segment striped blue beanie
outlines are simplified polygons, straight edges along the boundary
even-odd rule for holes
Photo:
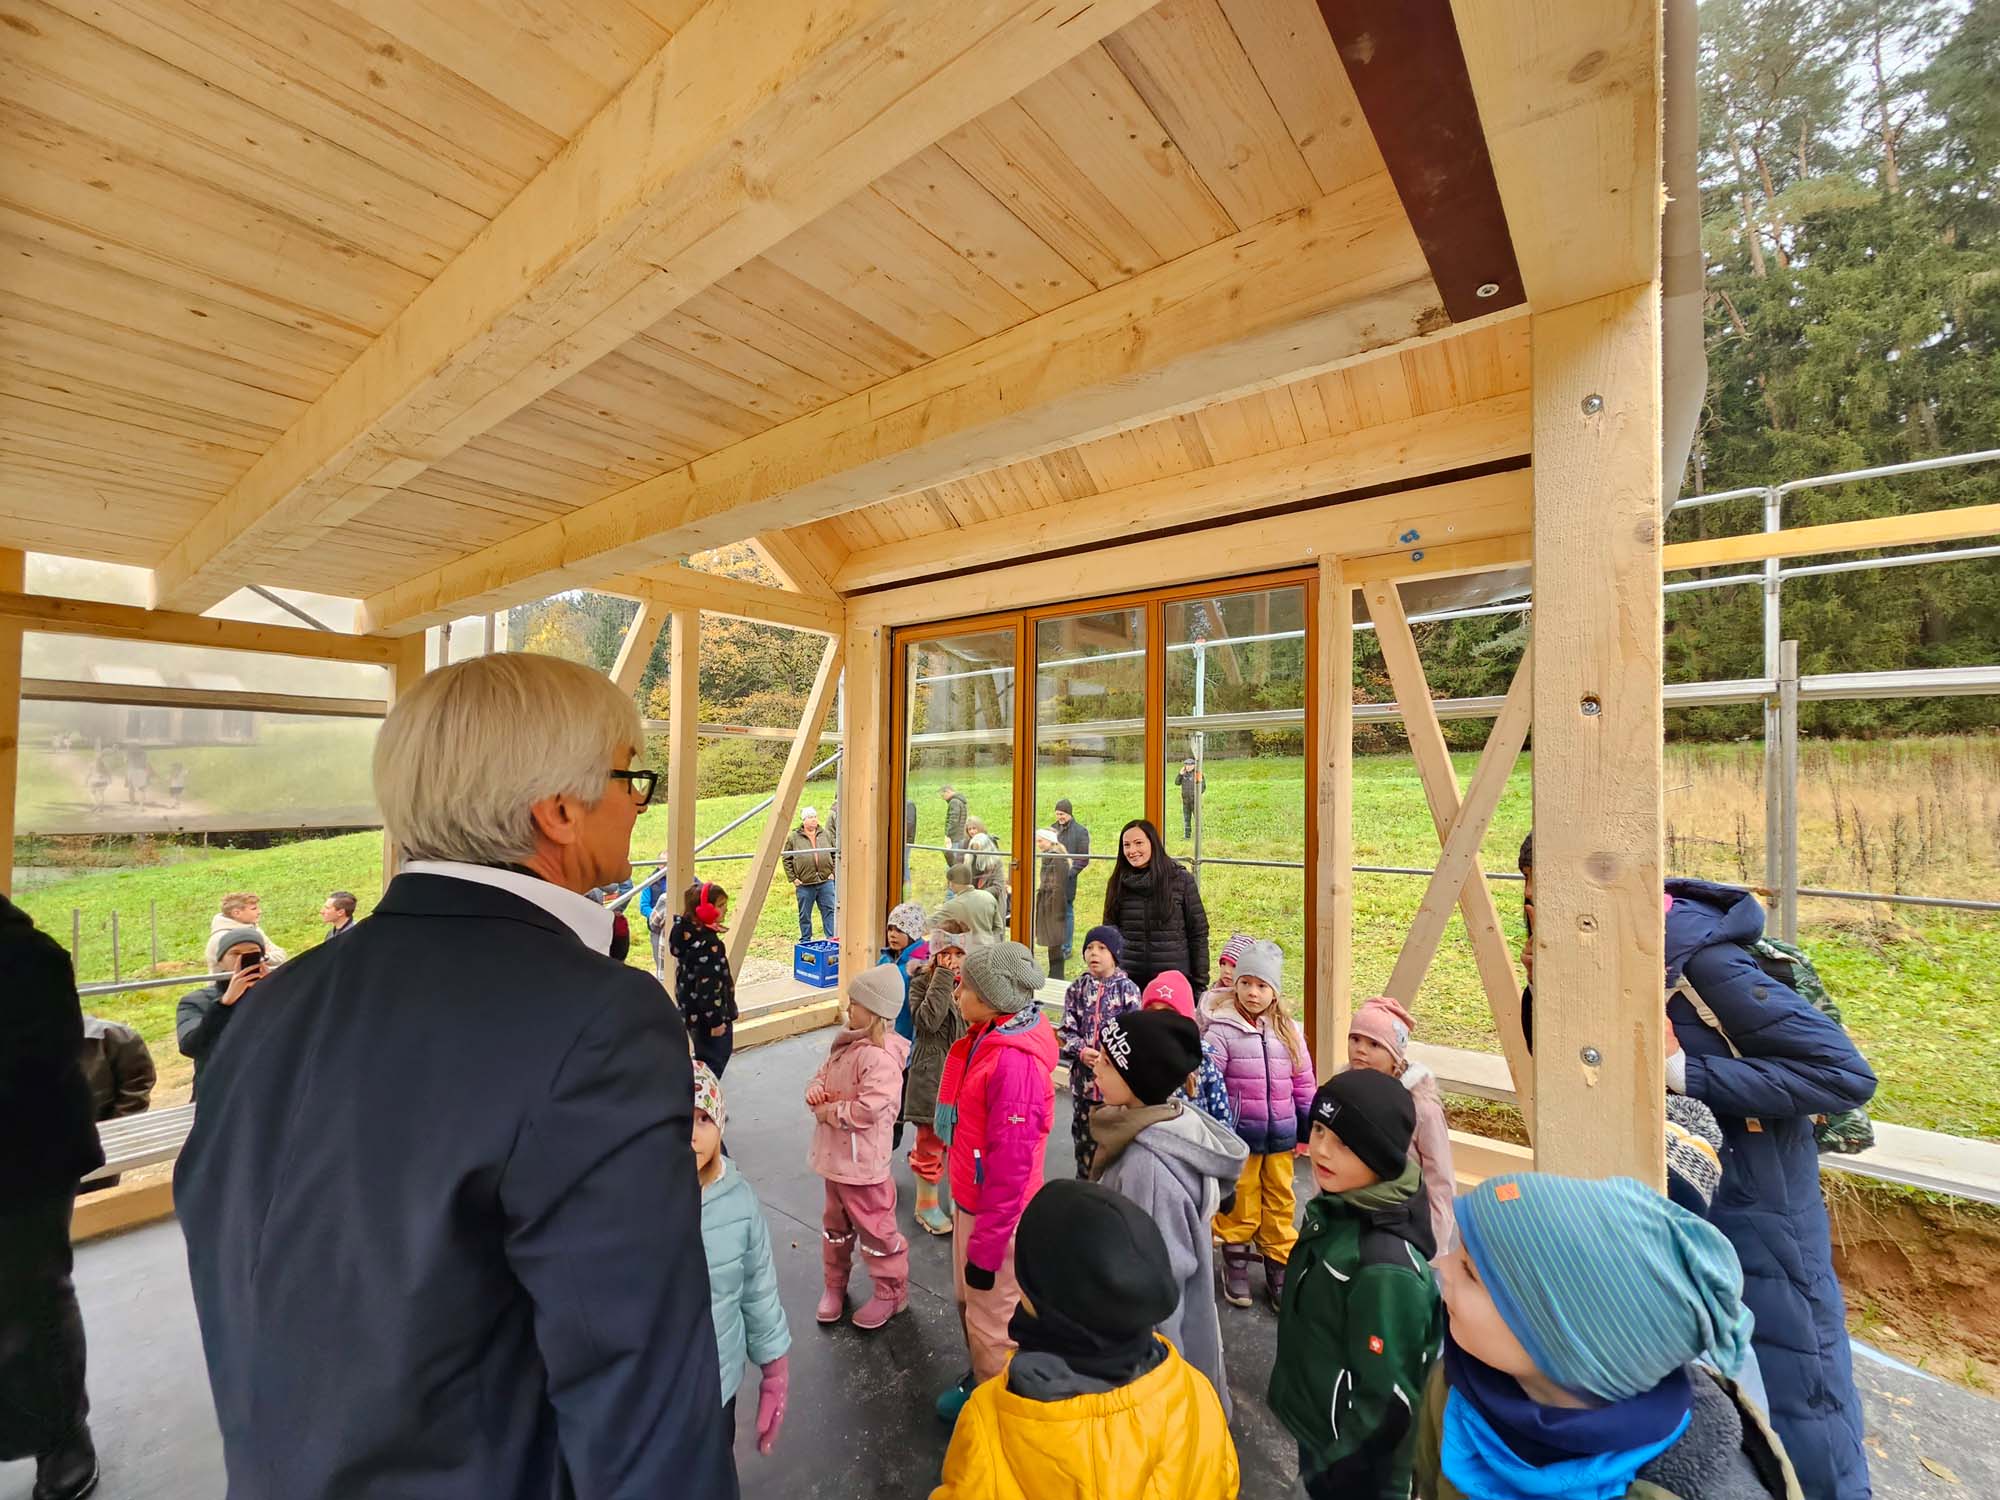
[[[1734,1378],[1748,1352],[1753,1319],[1741,1303],[1742,1271],[1733,1247],[1717,1228],[1631,1178],[1588,1180],[1531,1172],[1490,1178],[1454,1202],[1462,1243],[1507,1325],[1543,1372],[1563,1388],[1610,1402],[1639,1396],[1689,1360],[1705,1356]]]

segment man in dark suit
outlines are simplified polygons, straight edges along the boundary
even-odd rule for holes
[[[79,1500],[97,1487],[98,1465],[86,1419],[84,1331],[72,1281],[70,1222],[80,1177],[105,1163],[79,1058],[84,1026],[69,954],[0,895],[0,990],[6,996],[7,1038],[0,1050],[0,1170],[0,1460],[37,1459],[33,1500]]]
[[[643,738],[635,707],[600,674],[554,658],[501,653],[436,671],[394,706],[379,735],[373,771],[386,831],[407,859],[372,914],[347,934],[276,970],[212,1050],[194,1132],[176,1170],[176,1193],[233,1500],[327,1500],[374,1496],[511,1500],[734,1497],[738,1491],[721,1406],[691,1135],[693,1086],[686,1035],[652,979],[610,959],[611,913],[581,893],[628,876],[631,829],[655,778],[628,768]]]

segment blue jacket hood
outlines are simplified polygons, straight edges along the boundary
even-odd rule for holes
[[[1666,893],[1673,901],[1665,916],[1666,987],[1677,984],[1688,958],[1703,948],[1723,943],[1751,944],[1763,936],[1766,913],[1754,894],[1746,889],[1699,880],[1675,878],[1665,882]]]

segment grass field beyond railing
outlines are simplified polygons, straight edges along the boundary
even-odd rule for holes
[[[2000,1026],[2000,916],[1806,900],[1801,909],[1802,935],[1882,1081],[1876,1114],[1908,1125],[2000,1140],[2000,1052],[1987,1041]],[[2000,890],[2000,738],[1809,744],[1801,755],[1801,876],[1808,884],[1986,897]],[[68,944],[72,909],[82,912],[81,979],[110,979],[109,912],[121,912],[125,978],[147,971],[147,905],[157,902],[164,974],[195,972],[217,898],[231,889],[258,891],[273,940],[295,952],[318,939],[317,909],[330,889],[354,889],[367,912],[379,885],[380,834],[359,833],[260,850],[218,851],[159,845],[159,863],[23,886],[20,902],[46,931]],[[1669,746],[1665,779],[1670,869],[1737,883],[1762,880],[1761,750],[1758,746]],[[1296,756],[1211,762],[1203,825],[1205,856],[1299,860],[1303,849],[1303,763]],[[1356,760],[1354,859],[1360,864],[1430,866],[1439,848],[1408,756],[1371,756]],[[1201,878],[1217,946],[1232,929],[1273,937],[1286,949],[1288,995],[1303,993],[1304,873],[1207,865]],[[1096,859],[1079,884],[1078,931],[1095,921],[1119,828],[1142,804],[1141,767],[1092,765],[1041,770],[1036,811],[1045,821],[1057,797],[1068,797],[1092,832]],[[1454,1046],[1497,1049],[1463,927],[1455,916],[1415,1007],[1419,1039]],[[1358,876],[1353,967],[1359,997],[1385,983],[1425,888],[1421,877]],[[921,843],[943,843],[944,804],[935,787],[952,779],[1005,842],[1013,792],[1004,769],[912,775]],[[164,1102],[186,1083],[172,1037],[174,989],[102,1000],[97,1012],[139,1027],[162,1065]],[[1483,852],[1487,870],[1510,870],[1529,821],[1530,772],[1525,755],[1505,793]],[[752,957],[787,964],[797,932],[793,898],[780,873],[752,943]],[[705,837],[761,800],[750,795],[703,799],[697,827]],[[928,907],[941,895],[943,856],[915,853],[911,894]],[[634,838],[634,858],[656,858],[665,834],[665,808],[644,812]],[[1520,944],[1518,885],[1495,886],[1510,945]],[[700,873],[740,893],[749,862],[703,862]],[[761,817],[717,843],[713,854],[753,852]],[[1185,858],[1177,795],[1169,785],[1168,849]],[[833,788],[821,780],[806,795],[827,811]],[[635,920],[635,964],[650,961],[643,932]],[[1477,757],[1456,756],[1462,780]]]

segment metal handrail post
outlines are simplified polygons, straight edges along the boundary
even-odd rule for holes
[[[1780,847],[1784,834],[1780,712],[1775,696],[1766,699],[1763,706],[1765,829],[1765,884],[1772,889],[1782,888]],[[1762,668],[1765,679],[1775,680],[1779,674],[1781,635],[1781,601],[1782,573],[1777,558],[1762,563]],[[1763,490],[1763,529],[1768,535],[1782,528],[1782,494],[1776,487]]]
[[[1778,704],[1781,788],[1778,896],[1780,936],[1787,943],[1797,942],[1799,871],[1798,760],[1799,700],[1798,641],[1782,641],[1779,656],[1779,689]]]

